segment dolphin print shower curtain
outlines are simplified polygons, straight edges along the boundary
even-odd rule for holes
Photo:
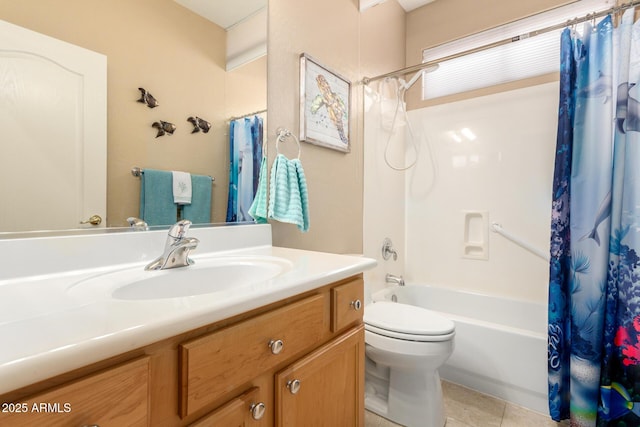
[[[226,222],[254,222],[248,212],[257,191],[260,167],[262,156],[263,132],[263,119],[257,116],[232,120],[229,125],[229,137],[230,159],[228,200]]]
[[[552,419],[559,420],[569,418],[572,426],[640,426],[640,235],[640,24],[633,23],[634,11],[628,9],[615,29],[610,16],[594,26],[586,25],[582,35],[566,28],[561,37],[560,98],[552,208],[548,331],[549,408]]]

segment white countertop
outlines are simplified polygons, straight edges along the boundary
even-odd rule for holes
[[[144,268],[148,260],[112,265],[104,265],[85,269],[0,279],[0,394],[158,341],[319,287],[362,272],[375,266],[373,259],[260,245],[226,251],[194,252],[192,258],[196,261],[213,256],[246,256],[277,257],[291,262],[291,269],[274,278],[250,285],[196,296],[131,301],[111,298],[86,298],[68,292],[69,288],[80,281],[98,275],[127,268]]]

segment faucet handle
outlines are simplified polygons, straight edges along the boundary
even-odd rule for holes
[[[149,230],[148,224],[143,220],[139,218],[135,217],[128,217],[127,221],[131,228],[135,230]]]
[[[385,238],[383,242],[382,251],[382,256],[384,260],[389,260],[390,257],[393,256],[393,260],[396,261],[398,256],[396,251],[393,248],[393,244],[390,238]]]
[[[176,239],[183,239],[186,234],[188,230],[193,223],[189,220],[184,219],[179,221],[173,225],[170,229],[168,233],[169,236]]]

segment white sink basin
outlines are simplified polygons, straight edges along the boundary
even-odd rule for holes
[[[285,273],[291,269],[292,265],[288,260],[274,257],[227,257],[222,256],[201,259],[191,266],[164,270],[145,271],[141,266],[94,276],[75,283],[67,291],[72,297],[95,298],[106,297],[122,300],[144,300],[188,297],[213,293],[235,288],[258,284]]]

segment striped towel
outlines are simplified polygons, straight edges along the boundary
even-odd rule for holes
[[[270,196],[268,206],[268,218],[297,225],[298,229],[305,233],[309,228],[308,195],[307,184],[302,165],[299,159],[288,160],[283,154],[278,154],[275,159],[271,170],[270,183]]]
[[[259,178],[258,187],[253,201],[248,211],[249,215],[253,218],[256,223],[262,224],[267,222],[267,175],[266,177],[267,169],[267,161],[266,156],[263,156],[261,162],[259,172]]]

